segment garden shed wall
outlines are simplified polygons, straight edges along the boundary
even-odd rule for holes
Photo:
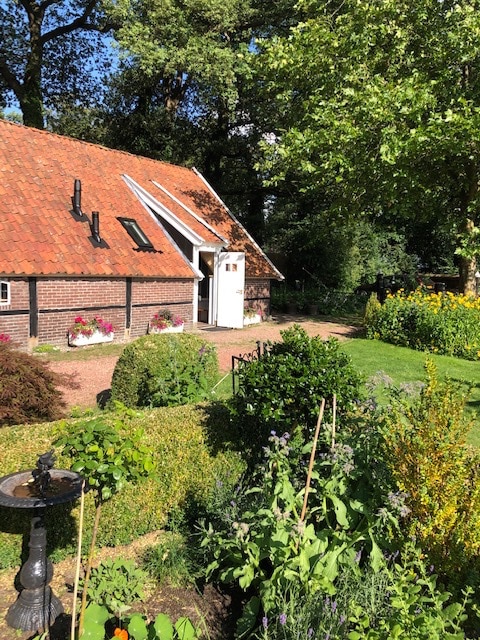
[[[28,343],[30,322],[29,311],[29,278],[10,278],[2,277],[1,280],[8,283],[10,290],[10,303],[0,305],[0,334],[4,333],[14,337],[15,341],[24,345]]]
[[[245,284],[245,294],[244,299],[246,308],[253,308],[259,312],[264,316],[270,315],[270,280],[266,279],[248,279],[247,277]]]
[[[11,285],[11,304],[3,306],[0,318],[0,333],[12,335],[22,346],[31,348],[41,343],[62,347],[67,346],[67,329],[78,315],[88,320],[98,315],[114,325],[116,341],[146,335],[149,321],[158,310],[167,308],[184,319],[188,326],[192,319],[192,305],[193,281],[185,279],[177,281],[122,278],[113,279],[91,278],[80,279],[66,278],[21,278],[4,279]]]

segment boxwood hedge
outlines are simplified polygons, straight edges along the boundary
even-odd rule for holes
[[[116,364],[112,378],[111,397],[112,402],[118,401],[129,407],[172,406],[200,401],[207,398],[218,377],[218,358],[215,346],[195,334],[155,334],[141,337],[126,346]]]
[[[214,489],[218,479],[235,481],[243,469],[239,455],[211,441],[211,437],[221,437],[225,422],[221,412],[212,412],[206,407],[190,405],[136,412],[126,420],[132,430],[142,429],[144,443],[151,448],[154,456],[155,468],[148,478],[135,486],[129,486],[103,505],[97,546],[112,546],[129,543],[140,535],[160,529],[166,525],[169,512],[181,510],[190,498],[201,504]],[[0,430],[0,450],[2,454],[2,475],[33,468],[40,454],[50,450],[57,437],[71,428],[79,419],[33,425],[5,427]],[[76,552],[79,508],[78,500],[76,504],[51,507],[46,510],[46,520],[49,556],[55,562]],[[22,552],[22,540],[29,531],[30,511],[0,507],[0,569],[19,565]],[[86,554],[91,536],[94,514],[93,496],[87,492],[85,503],[84,549]],[[59,455],[54,468],[69,468],[72,462]],[[118,414],[105,412],[103,420],[118,421]]]

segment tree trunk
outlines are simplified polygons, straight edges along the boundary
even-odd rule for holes
[[[476,279],[475,275],[476,271],[476,258],[471,258],[461,257],[459,267],[460,282],[459,280],[460,291],[465,294],[476,295]]]
[[[39,129],[44,129],[43,100],[38,84],[30,84],[26,89],[25,94],[22,100],[19,100],[23,118],[23,125]]]
[[[26,65],[21,94],[17,94],[22,112],[24,125],[40,129],[44,129],[43,98],[41,84],[42,79],[43,49],[44,44],[42,40],[41,30],[44,18],[44,8],[31,2],[27,4],[29,12],[30,53]]]
[[[470,250],[460,254],[459,271],[459,286],[462,293],[476,296],[477,292],[475,272],[476,274],[477,263],[476,256],[478,249],[478,238],[475,238],[475,233],[478,233],[474,220],[471,219],[468,213],[469,206],[476,197],[478,192],[479,182],[478,169],[476,164],[472,160],[466,162],[465,173],[467,177],[467,188],[462,199],[461,210],[466,217],[462,231],[466,238],[466,243],[465,248],[470,246]]]

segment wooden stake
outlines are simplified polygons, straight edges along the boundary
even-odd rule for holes
[[[72,616],[71,633],[71,640],[75,640],[76,604],[77,606],[78,589],[80,574],[81,555],[83,532],[84,511],[85,491],[85,480],[83,480],[80,501],[79,530],[77,548],[77,554],[76,569],[73,596]]]
[[[314,437],[310,459],[308,472],[306,481],[305,492],[302,510],[300,518],[300,522],[303,522],[306,512],[308,496],[313,468],[315,455],[318,439],[321,422],[322,422],[325,404],[325,400],[323,397],[321,404]]]

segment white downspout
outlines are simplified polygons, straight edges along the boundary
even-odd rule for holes
[[[218,293],[219,271],[219,261],[218,257],[221,250],[216,250],[214,254],[213,284],[212,299],[212,323],[215,327],[217,325],[218,307],[218,299],[219,291]]]

